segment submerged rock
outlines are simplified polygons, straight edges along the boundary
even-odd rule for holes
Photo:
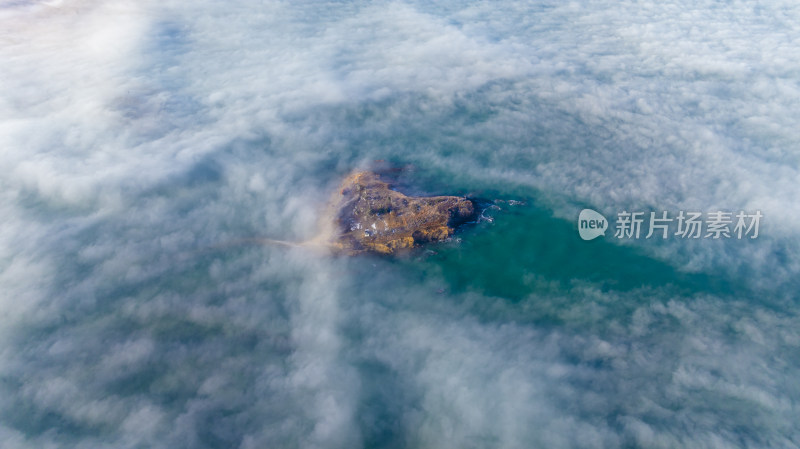
[[[463,197],[449,196],[413,197],[391,190],[388,183],[381,181],[379,175],[368,171],[359,171],[347,176],[334,198],[332,214],[333,222],[332,239],[335,246],[349,253],[356,253],[368,251],[389,254],[429,242],[444,240],[453,234],[458,225],[476,219],[476,208],[472,201]]]

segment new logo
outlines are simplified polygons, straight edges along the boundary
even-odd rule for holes
[[[604,216],[597,212],[591,209],[584,209],[579,213],[578,224],[578,228],[580,236],[583,240],[591,240],[596,238],[601,235],[604,235],[608,227],[608,222]]]

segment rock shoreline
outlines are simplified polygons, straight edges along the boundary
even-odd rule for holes
[[[464,197],[450,196],[413,197],[391,190],[388,183],[381,180],[378,174],[368,171],[358,171],[349,175],[343,182],[335,195],[333,217],[333,239],[337,247],[346,252],[353,254],[365,252],[392,254],[430,242],[440,241],[449,238],[458,226],[477,219],[477,207],[473,201]]]

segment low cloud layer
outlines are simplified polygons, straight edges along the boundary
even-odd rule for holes
[[[5,448],[262,447],[561,447],[800,447],[798,407],[800,362],[796,288],[798,252],[798,50],[800,10],[792,3],[749,4],[599,3],[432,5],[423,2],[335,3],[114,3],[68,0],[57,2],[0,1],[0,328],[0,446]],[[544,225],[560,228],[586,206],[611,216],[622,209],[761,210],[766,218],[757,241],[607,244],[620,260],[665,268],[667,281],[637,284],[636,270],[585,275],[580,267],[555,280],[544,271],[521,273],[524,292],[510,295],[483,271],[466,279],[452,274],[452,246],[408,260],[340,259],[305,250],[240,244],[259,236],[301,241],[314,235],[320,206],[343,173],[377,159],[410,165],[418,183],[433,190],[528,199],[529,205],[497,212],[496,222],[511,222],[540,206]]]

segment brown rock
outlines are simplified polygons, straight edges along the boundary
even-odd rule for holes
[[[379,175],[368,171],[358,171],[347,177],[342,184],[334,200],[332,237],[334,246],[351,253],[368,251],[386,254],[392,254],[424,243],[443,240],[451,236],[457,226],[475,218],[476,210],[472,202],[465,198],[453,196],[411,197],[390,189],[388,183],[381,181]]]

